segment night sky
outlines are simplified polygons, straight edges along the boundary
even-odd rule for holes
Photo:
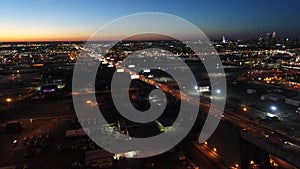
[[[172,14],[184,18],[197,26],[209,37],[213,39],[221,39],[222,34],[231,39],[247,39],[262,36],[267,32],[271,32],[276,31],[280,37],[300,37],[300,0],[234,0],[180,1],[175,0],[127,1],[128,0],[120,1],[113,1],[59,0],[8,0],[0,2],[0,41],[28,41],[51,40],[85,40],[100,27],[113,20],[123,16],[139,12],[162,12]]]

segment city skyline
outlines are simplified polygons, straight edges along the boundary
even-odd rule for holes
[[[270,1],[213,0],[204,2],[190,1],[125,1],[115,0],[109,1],[55,0],[2,1],[0,8],[0,75],[0,133],[1,137],[0,154],[6,154],[5,158],[0,158],[0,169],[33,169],[37,168],[58,169],[90,169],[94,168],[127,169],[226,169],[291,169],[300,168],[300,90],[300,27],[298,10],[300,3],[295,0],[284,1],[274,0]]]
[[[110,2],[88,1],[78,1],[74,2],[68,1],[42,0],[20,1],[19,0],[2,2],[0,9],[0,18],[2,22],[0,29],[0,42],[29,41],[84,41],[102,26],[120,17],[141,12],[159,12],[172,14],[185,19],[197,26],[211,39],[221,39],[224,34],[229,39],[249,39],[264,36],[266,32],[276,32],[281,37],[297,38],[300,34],[300,25],[297,21],[299,15],[297,11],[298,1],[282,1],[276,0],[271,2],[267,1],[262,2],[257,0],[253,1],[237,1],[233,0],[224,2],[219,0],[206,2],[188,1],[190,2],[165,2],[153,1],[149,2],[129,1],[116,1]],[[107,33],[105,40],[115,40],[117,37]],[[120,28],[120,32],[127,31]]]

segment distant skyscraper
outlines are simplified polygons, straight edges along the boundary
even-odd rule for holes
[[[276,36],[276,32],[267,32],[266,34],[266,38],[271,39],[272,37],[272,39],[276,38],[277,34]]]
[[[227,40],[225,36],[222,36],[222,43],[226,44],[227,42]]]
[[[272,38],[276,38],[276,32],[273,32],[272,34]]]

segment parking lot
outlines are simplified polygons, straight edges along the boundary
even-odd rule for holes
[[[0,166],[7,166],[14,165],[19,168],[23,168],[23,166],[28,166],[31,168],[40,168],[42,165],[42,168],[65,168],[69,166],[73,161],[77,161],[82,158],[79,153],[71,153],[67,156],[57,153],[57,145],[64,142],[68,142],[68,140],[64,140],[64,130],[71,127],[67,119],[61,120],[62,119],[51,118],[53,119],[33,120],[31,123],[30,119],[21,121],[24,130],[20,133],[6,134],[1,133],[2,142],[0,148],[1,154],[6,154],[6,157],[0,159]]]
[[[18,168],[31,168],[36,169],[41,168],[48,169],[83,168],[87,168],[85,165],[85,151],[99,149],[97,145],[86,136],[70,138],[65,138],[65,134],[66,130],[75,129],[80,128],[79,124],[74,123],[73,117],[58,117],[60,118],[28,119],[20,120],[23,128],[23,131],[19,133],[7,134],[3,132],[3,124],[1,128],[1,141],[0,150],[1,154],[5,154],[5,158],[0,158],[0,167],[9,166],[15,166]],[[154,157],[139,159],[129,159],[114,160],[112,168],[120,169],[125,168],[123,169],[157,168],[163,169],[172,168],[174,169],[191,168],[197,167],[184,154],[181,150],[175,148],[174,151],[162,154]]]
[[[295,113],[298,108],[297,106],[289,105],[283,101],[261,100],[260,97],[265,94],[272,93],[276,93],[288,97],[292,97],[300,94],[298,92],[285,90],[279,90],[282,92],[276,92],[276,87],[268,85],[263,84],[249,83],[241,82],[237,84],[228,84],[228,98],[235,98],[234,102],[242,105],[246,105],[249,110],[245,114],[241,109],[234,110],[234,112],[239,113],[253,120],[257,120],[261,122],[266,125],[278,130],[288,133],[292,136],[299,137],[300,135],[300,131],[296,130],[299,126],[299,114]],[[252,94],[248,94],[246,90],[250,88],[251,89],[255,89],[256,93]],[[272,119],[269,118],[270,114],[277,117]],[[277,110],[273,110],[270,108],[275,106]],[[252,109],[258,110],[254,112],[249,109]],[[231,105],[229,101],[227,105]],[[265,119],[262,122],[261,119]]]

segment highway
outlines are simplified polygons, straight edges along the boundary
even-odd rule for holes
[[[286,146],[288,141],[292,144],[287,144],[291,146],[300,153],[299,144],[300,146],[300,139],[287,134],[283,131],[278,130],[271,128],[266,125],[261,124],[255,121],[250,120],[247,118],[236,113],[225,110],[222,116],[217,118],[222,118],[222,119],[238,125],[242,130],[252,134],[254,137],[259,136],[263,139],[269,142],[272,141],[281,146],[285,145]],[[138,79],[150,85],[158,87],[162,91],[171,95],[175,97],[176,99],[185,101],[194,104],[198,105],[201,107],[210,108],[211,106],[210,102],[206,101],[202,99],[200,103],[195,100],[194,97],[187,94],[182,91],[172,88],[170,88],[167,84],[163,84],[158,82],[153,79],[150,79],[143,75],[140,75]],[[105,59],[106,62],[112,65],[117,69],[124,69],[124,71],[134,75],[139,73],[125,67]],[[251,108],[252,113],[257,114],[261,114],[262,111]],[[223,110],[218,110],[221,111]]]

